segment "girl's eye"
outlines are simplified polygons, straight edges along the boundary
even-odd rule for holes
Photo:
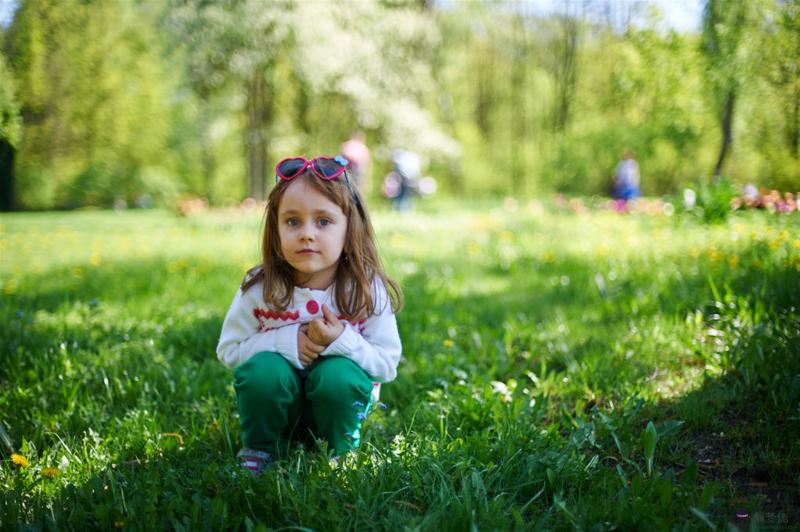
[[[322,226],[326,226],[330,224],[331,222],[330,220],[326,218],[323,218],[319,220],[319,224]]]
[[[295,218],[291,218],[286,220],[287,225],[292,226],[298,226],[299,224],[299,220]]]

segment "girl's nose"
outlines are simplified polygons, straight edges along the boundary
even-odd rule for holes
[[[300,234],[300,238],[304,240],[313,240],[314,236],[314,229],[312,224],[303,224],[302,229]]]

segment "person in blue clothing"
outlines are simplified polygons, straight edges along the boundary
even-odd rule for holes
[[[627,202],[639,198],[641,194],[640,189],[640,178],[639,167],[631,150],[626,150],[623,155],[623,159],[619,163],[616,168],[615,173],[613,191],[613,196],[616,201],[624,207]]]

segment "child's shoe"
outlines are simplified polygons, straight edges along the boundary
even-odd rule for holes
[[[243,448],[238,452],[237,457],[240,461],[242,467],[248,471],[254,476],[257,476],[266,470],[274,460],[272,456],[269,453],[252,449]]]

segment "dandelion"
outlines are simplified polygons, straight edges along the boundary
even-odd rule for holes
[[[20,454],[14,453],[12,453],[11,458],[13,463],[23,468],[28,466],[29,462],[26,457]]]
[[[444,347],[451,349],[454,347],[454,341],[450,339],[445,339],[443,342]]]
[[[57,468],[53,467],[45,467],[42,471],[42,475],[47,478],[50,479],[57,477],[59,475],[59,471]]]
[[[737,255],[732,255],[728,257],[728,264],[731,269],[736,268],[738,264],[740,259]]]
[[[3,291],[5,295],[13,295],[16,291],[18,282],[14,279],[10,279],[5,283]]]

